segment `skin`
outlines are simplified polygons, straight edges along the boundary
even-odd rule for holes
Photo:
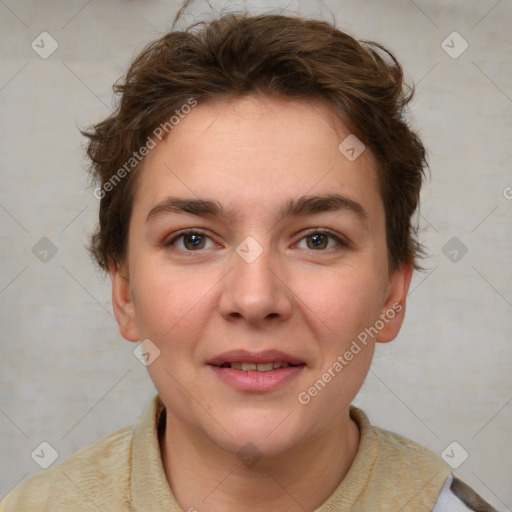
[[[394,340],[401,327],[412,269],[410,264],[404,264],[391,274],[388,269],[384,208],[377,186],[374,158],[368,148],[354,161],[349,161],[337,147],[351,132],[322,103],[252,95],[234,100],[220,100],[196,106],[148,156],[139,172],[129,231],[127,261],[111,265],[113,306],[121,334],[130,341],[149,339],[160,349],[160,355],[147,369],[166,408],[166,429],[161,441],[162,459],[168,481],[181,508],[211,511],[314,511],[330,496],[347,472],[358,450],[359,432],[348,409],[369,371],[375,343]],[[242,392],[221,381],[206,363],[207,359],[236,348],[257,351],[276,348],[300,358],[306,365],[299,375],[274,391],[260,393]],[[291,197],[339,193],[359,203],[368,215],[365,221],[349,210],[275,219],[280,205]],[[347,350],[358,335],[398,303],[403,307],[383,328],[306,406],[296,397],[312,385]],[[153,207],[170,195],[184,198],[216,200],[232,210],[232,219],[168,212],[146,218]],[[264,250],[256,260],[248,264],[235,250],[247,236],[252,236]],[[313,245],[311,229],[328,229],[350,242],[349,248],[320,235],[320,247]],[[249,467],[236,456],[248,441],[256,446],[261,459]],[[191,227],[206,232],[200,250],[177,232]]]

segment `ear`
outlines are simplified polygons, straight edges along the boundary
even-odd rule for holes
[[[109,262],[109,269],[112,285],[112,301],[114,313],[117,321],[120,333],[123,337],[129,341],[141,341],[138,332],[135,320],[135,308],[131,296],[129,272],[126,265],[120,265],[113,262]]]
[[[384,323],[384,327],[382,328],[377,336],[376,341],[383,343],[389,342],[396,338],[402,325],[405,316],[406,302],[407,295],[412,276],[413,266],[409,263],[402,263],[389,278],[387,297],[381,311],[380,320]]]

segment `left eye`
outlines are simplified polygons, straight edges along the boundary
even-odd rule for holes
[[[329,245],[329,239],[334,240],[335,243],[334,246],[340,246],[348,247],[347,243],[339,237],[329,232],[323,231],[315,231],[308,234],[301,239],[301,243],[304,239],[306,241],[307,249],[320,250],[331,249],[333,245]]]

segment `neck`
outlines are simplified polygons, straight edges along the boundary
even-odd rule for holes
[[[183,510],[191,512],[205,510],[212,512],[256,512],[272,510],[276,512],[303,512],[307,510],[314,510],[327,500],[345,476],[356,455],[359,442],[359,430],[347,411],[329,429],[320,436],[303,442],[286,453],[275,457],[264,457],[253,464],[244,465],[236,455],[221,448],[203,434],[192,430],[167,411],[165,432],[160,441],[163,463],[166,475],[176,500]]]

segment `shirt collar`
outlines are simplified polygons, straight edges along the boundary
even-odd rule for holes
[[[132,502],[136,510],[147,512],[155,512],[163,510],[170,512],[183,512],[176,502],[166,477],[162,461],[159,440],[158,428],[161,421],[165,419],[165,408],[159,396],[155,395],[136,428],[132,444],[132,467],[131,482]]]
[[[131,484],[132,502],[136,510],[147,512],[166,510],[170,512],[182,512],[173,495],[166,476],[162,461],[159,440],[159,425],[165,418],[165,408],[159,396],[155,395],[136,428],[132,443],[132,465]],[[354,406],[350,406],[350,416],[356,423],[360,432],[359,446],[356,456],[345,477],[325,503],[316,512],[333,510],[333,506],[351,507],[363,492],[377,459],[378,451],[378,440],[376,434],[364,412]]]
[[[360,435],[358,449],[355,457],[347,473],[333,493],[315,512],[326,512],[334,510],[351,510],[353,505],[356,503],[365,490],[368,482],[372,476],[373,469],[378,459],[379,445],[378,437],[367,416],[362,410],[351,405],[349,411],[351,419],[355,422],[358,427]]]

